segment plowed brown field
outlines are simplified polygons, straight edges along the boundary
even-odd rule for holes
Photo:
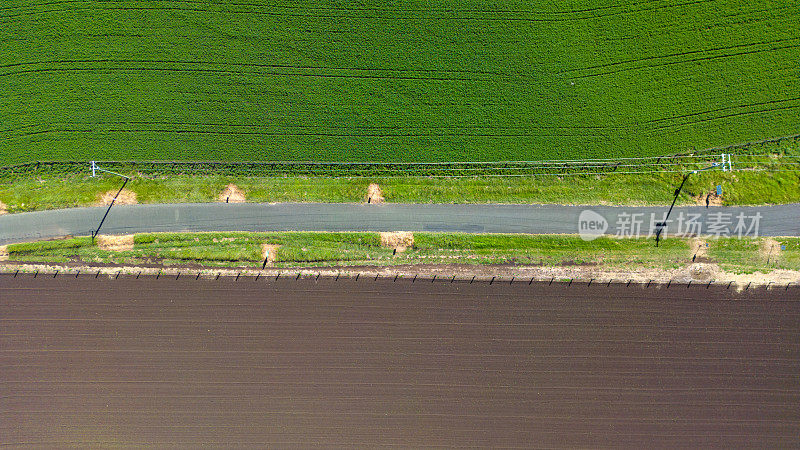
[[[736,291],[702,286],[632,286],[463,283],[377,280],[206,280],[58,278],[2,275],[0,279],[0,445],[76,446],[235,447],[378,447],[382,446],[583,447],[611,446],[728,447],[737,446],[784,447],[800,445],[800,297],[795,289]]]

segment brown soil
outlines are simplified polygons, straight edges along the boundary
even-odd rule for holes
[[[96,239],[97,245],[101,250],[112,251],[126,251],[133,250],[134,246],[134,235],[99,235]]]
[[[373,183],[368,186],[368,190],[366,200],[367,203],[372,204],[376,204],[383,203],[384,201],[383,193],[378,184]]]
[[[243,192],[234,184],[229,184],[220,194],[217,199],[221,202],[230,203],[242,203],[246,201],[246,198]]]
[[[123,189],[119,195],[114,203],[116,205],[132,205],[138,203],[136,193],[127,189]],[[110,205],[116,194],[117,194],[118,190],[111,190],[102,194],[99,201],[100,205]]]
[[[4,277],[0,283],[0,308],[3,312],[3,420],[0,424],[3,442],[48,442],[49,447],[172,446],[202,442],[210,447],[227,447],[232,442],[258,442],[260,447],[279,447],[289,437],[296,448],[318,447],[320,442],[360,448],[382,447],[403,442],[405,447],[536,447],[737,448],[762,441],[761,447],[796,447],[799,355],[793,340],[800,325],[800,304],[781,288],[737,295],[732,288],[613,286],[509,282],[451,284],[439,277],[438,282],[296,278],[195,282],[185,273],[178,279],[116,275],[115,269],[108,280],[95,280],[96,274]]]
[[[408,247],[412,247],[414,244],[414,236],[412,232],[404,232],[384,232],[380,233],[381,242],[381,246],[395,249],[399,252],[405,251]]]
[[[7,212],[7,206],[2,202],[0,202],[0,215],[8,213]]]
[[[262,247],[262,251],[261,256],[263,261],[266,257],[268,264],[274,262],[276,257],[276,251],[281,245],[263,244]]]
[[[696,205],[706,206],[706,199],[708,196],[709,206],[722,206],[723,202],[723,197],[716,194],[716,191],[709,192],[700,194],[694,198]]]

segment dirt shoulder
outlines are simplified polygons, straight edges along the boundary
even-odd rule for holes
[[[731,273],[720,269],[716,264],[697,263],[681,269],[669,270],[653,269],[631,270],[613,270],[583,266],[557,267],[504,265],[429,264],[378,266],[307,267],[253,269],[233,268],[202,268],[195,265],[176,267],[131,266],[107,264],[98,265],[76,264],[37,264],[0,261],[0,273],[28,276],[32,274],[54,276],[58,275],[107,277],[132,276],[143,276],[204,278],[237,277],[264,278],[297,277],[312,278],[327,277],[416,279],[432,281],[509,282],[526,282],[607,283],[632,283],[648,285],[723,285],[740,290],[760,287],[788,289],[792,287],[800,287],[800,271],[788,270],[774,270],[768,273],[746,274]]]

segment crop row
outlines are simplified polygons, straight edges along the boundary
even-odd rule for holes
[[[726,0],[716,2],[661,0],[605,5],[594,2],[550,3],[439,0],[431,2],[346,2],[306,1],[236,2],[204,1],[24,2],[10,0],[0,5],[0,41],[15,46],[0,64],[0,166],[40,160],[141,160],[422,161],[426,162],[579,159],[669,155],[799,133],[800,80],[797,76],[800,10],[788,4],[765,5]]]

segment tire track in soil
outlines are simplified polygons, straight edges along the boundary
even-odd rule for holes
[[[594,74],[576,75],[572,78],[579,79],[598,77],[620,73],[635,70],[649,69],[674,65],[700,62],[727,58],[752,54],[784,50],[796,48],[800,48],[800,44],[795,45],[788,45],[769,48],[721,55],[717,55],[678,61],[672,61],[656,64],[649,64],[641,66],[628,68],[623,68],[612,71],[607,71]]]
[[[693,50],[664,55],[659,55],[636,59],[617,61],[605,64],[569,69],[558,72],[560,74],[564,74],[581,71],[599,69],[616,66],[624,64],[663,59],[682,56],[686,56],[694,54],[714,52],[761,45],[767,45],[800,40],[800,37],[795,37],[791,38],[781,39],[770,41],[765,41],[742,44],[738,44],[730,46]],[[632,70],[648,66],[640,66],[642,67],[631,68],[625,70]],[[723,57],[728,55],[718,55]]]

